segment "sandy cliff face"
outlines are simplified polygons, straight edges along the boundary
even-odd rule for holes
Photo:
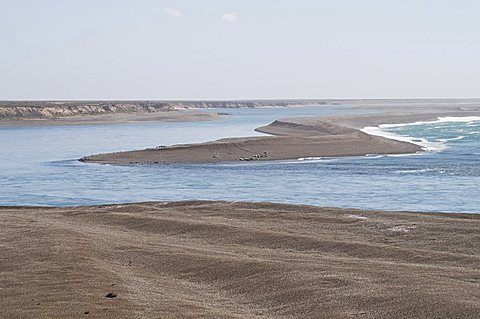
[[[44,101],[10,102],[0,102],[0,119],[50,119],[80,115],[93,115],[119,113],[149,113],[163,111],[169,111],[177,109],[206,108],[246,108],[269,107],[282,107],[298,105],[326,104],[322,101],[300,100],[276,101],[271,101],[77,101],[55,102]]]
[[[21,119],[51,119],[67,117],[77,115],[93,115],[123,113],[149,113],[163,111],[190,109],[219,108],[246,108],[279,107],[335,105],[345,105],[374,108],[378,111],[392,113],[407,109],[411,112],[427,112],[456,111],[460,112],[478,110],[480,106],[480,99],[450,100],[446,99],[438,100],[343,100],[321,99],[290,99],[286,100],[210,100],[185,101],[179,100],[149,100],[83,101],[0,101],[0,120]]]
[[[181,101],[169,102],[169,105],[176,108],[250,108],[273,107],[286,107],[291,106],[314,105],[323,105],[328,103],[324,100],[259,100],[255,101],[255,100],[250,101],[245,101]]]
[[[44,118],[47,119],[80,115],[93,115],[113,113],[148,113],[152,112],[173,110],[173,108],[164,103],[78,103],[41,103],[36,104],[29,102],[25,103],[18,102],[0,105],[0,119]]]

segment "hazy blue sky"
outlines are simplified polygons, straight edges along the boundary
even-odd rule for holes
[[[196,0],[0,0],[0,99],[230,99],[253,98],[353,98],[416,97],[480,97],[480,0]]]

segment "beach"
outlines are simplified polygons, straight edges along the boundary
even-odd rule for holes
[[[373,211],[264,203],[190,201],[166,203],[145,203],[68,208],[0,207],[0,245],[2,252],[0,263],[0,311],[4,318],[313,318],[477,318],[480,314],[480,244],[480,215]]]

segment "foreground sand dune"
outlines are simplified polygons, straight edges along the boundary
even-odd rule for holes
[[[0,208],[0,317],[6,318],[480,318],[480,215],[374,212],[262,203],[196,202],[155,203],[69,208]]]

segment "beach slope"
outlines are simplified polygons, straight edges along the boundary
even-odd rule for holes
[[[260,203],[193,202],[145,203],[90,207],[59,208],[0,207],[0,311],[2,318],[326,318],[480,318],[480,215],[380,212]]]

